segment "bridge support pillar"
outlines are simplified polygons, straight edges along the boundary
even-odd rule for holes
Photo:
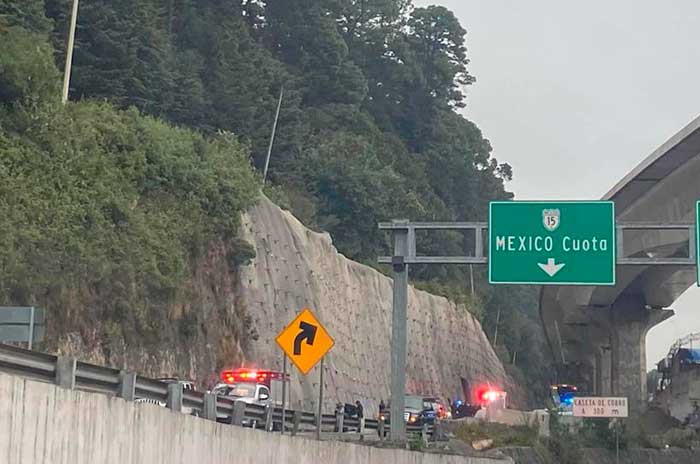
[[[596,369],[595,356],[588,356],[583,359],[572,363],[573,374],[570,381],[576,385],[580,391],[593,392],[595,388]]]
[[[609,346],[602,346],[597,352],[595,356],[596,367],[595,369],[596,373],[595,380],[595,392],[597,396],[610,396],[612,391],[611,376],[611,350]]]
[[[602,372],[603,368],[602,361],[602,354],[599,350],[595,355],[595,379],[594,392],[596,396],[602,396]]]
[[[632,297],[622,297],[611,307],[611,318],[612,348],[611,353],[612,395],[627,397],[631,416],[644,412],[647,403],[646,372],[646,336],[649,329],[673,315],[673,311],[649,308],[640,298]]]

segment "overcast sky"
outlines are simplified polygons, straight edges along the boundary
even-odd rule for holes
[[[454,11],[466,31],[471,74],[478,80],[468,90],[466,116],[476,123],[493,145],[495,158],[513,165],[515,179],[509,186],[518,199],[599,199],[633,167],[700,113],[700,2],[696,0],[629,0],[572,2],[557,0],[414,0],[416,5],[441,4]],[[673,305],[677,315],[649,331],[647,347],[648,366],[652,366],[666,354],[671,343],[691,331],[700,331],[700,290],[692,288]]]

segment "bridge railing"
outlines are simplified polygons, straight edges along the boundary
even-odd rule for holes
[[[288,431],[293,435],[320,431],[324,435],[334,434],[362,438],[365,433],[374,433],[380,439],[385,439],[389,426],[380,420],[366,418],[346,417],[342,414],[322,414],[319,421],[316,413],[290,409],[284,410],[284,421],[281,406],[252,404],[212,394],[183,389],[181,384],[161,381],[133,373],[78,361],[72,358],[27,350],[0,343],[0,371],[33,380],[55,384],[61,387],[116,396],[125,400],[156,404],[178,412],[191,414],[206,419],[241,426],[255,427],[269,431]],[[434,424],[417,425],[407,424],[407,432],[420,435],[426,440],[436,432]]]

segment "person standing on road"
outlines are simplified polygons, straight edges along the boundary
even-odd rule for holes
[[[356,404],[356,411],[358,419],[364,418],[363,417],[363,407],[359,400],[357,400],[355,404]]]
[[[383,399],[381,399],[379,405],[379,410],[380,414],[384,412],[386,408],[385,403],[384,404]]]

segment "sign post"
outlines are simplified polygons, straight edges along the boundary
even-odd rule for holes
[[[309,308],[305,308],[277,337],[276,341],[285,354],[284,368],[286,369],[286,355],[305,376],[321,360],[321,370],[319,378],[319,398],[317,424],[317,438],[320,439],[322,420],[321,421],[324,382],[323,359],[326,354],[334,345],[334,341]]]
[[[614,425],[615,427],[616,447],[616,464],[619,464],[619,427],[616,421]]]
[[[534,201],[490,202],[489,229],[489,282],[494,284],[579,285],[615,285],[615,262],[616,248],[614,203],[603,201],[566,201],[556,202]]]
[[[281,422],[282,420],[281,434],[284,434],[285,430],[286,420],[286,409],[287,371],[287,355],[283,353],[283,377],[284,381],[282,385],[282,415]]]
[[[574,397],[573,413],[574,417],[601,418],[612,418],[614,422],[616,446],[616,462],[619,462],[619,427],[618,420],[628,417],[629,413],[628,408],[628,398],[624,397]]]
[[[320,365],[319,388],[319,398],[317,420],[316,436],[317,440],[321,440],[322,412],[323,395],[324,385],[324,358],[321,358]]]

